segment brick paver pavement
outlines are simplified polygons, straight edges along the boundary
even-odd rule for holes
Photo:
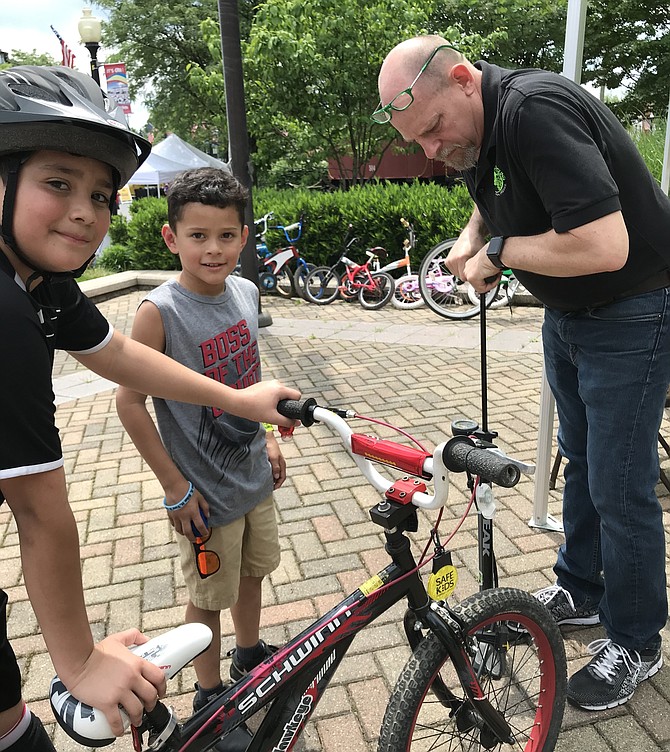
[[[444,439],[454,416],[480,416],[478,321],[446,322],[425,309],[401,313],[390,307],[373,313],[341,302],[322,309],[299,301],[263,298],[264,310],[273,317],[273,325],[261,331],[263,373],[299,387],[305,395],[386,419],[430,443]],[[135,625],[151,636],[182,623],[186,598],[174,537],[161,505],[161,489],[124,432],[116,416],[111,386],[84,374],[74,359],[59,353],[54,370],[69,491],[80,534],[83,579],[90,619],[96,638]],[[378,500],[337,442],[323,427],[296,430],[293,441],[282,444],[288,466],[288,481],[276,494],[282,550],[281,565],[264,585],[263,638],[276,645],[293,636],[387,562],[379,529],[368,520],[368,509]],[[376,748],[376,738],[389,692],[406,658],[399,605],[356,638],[306,733],[306,752],[367,752]],[[489,313],[489,425],[501,434],[501,446],[521,459],[534,462],[542,360],[540,352],[540,309],[526,307]],[[640,687],[627,706],[593,715],[568,708],[558,748],[559,752],[618,752],[670,750],[670,671],[664,670]],[[533,482],[524,478],[514,491],[500,491],[496,546],[501,582],[533,591],[552,582],[552,566],[561,534],[531,529]],[[24,674],[26,700],[47,723],[53,719],[45,696],[53,671],[23,586],[16,529],[7,508],[0,508],[0,585],[10,594],[10,635]],[[460,573],[459,592],[464,595],[476,590],[475,520],[473,516],[454,540],[454,557]],[[141,292],[134,290],[99,303],[119,330],[128,330]],[[603,635],[600,628],[567,633],[567,651],[572,672],[586,661],[586,643]],[[189,666],[169,687],[169,700],[182,716],[190,707],[194,674]],[[458,515],[465,497],[463,477],[454,476],[450,507],[441,526],[444,531]],[[51,724],[57,749],[68,752],[82,749]],[[223,618],[224,649],[233,644],[230,618]],[[549,513],[560,518],[559,492],[551,492]],[[425,540],[428,516],[422,513],[418,540]],[[132,750],[128,735],[114,745],[115,750]],[[659,484],[666,515],[670,499]]]

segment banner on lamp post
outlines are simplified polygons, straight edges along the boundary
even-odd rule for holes
[[[104,64],[105,75],[107,83],[107,95],[127,114],[131,113],[131,109],[127,77],[126,68],[125,63],[114,63],[110,64]]]

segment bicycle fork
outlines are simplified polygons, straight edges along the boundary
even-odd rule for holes
[[[440,603],[432,601],[429,609],[420,617],[423,621],[444,645],[457,673],[459,680],[469,699],[472,707],[485,723],[482,732],[489,731],[493,736],[489,739],[491,747],[499,743],[515,744],[515,739],[511,728],[502,715],[491,704],[484,694],[474,667],[466,649],[461,625]],[[472,712],[463,714],[461,701],[450,692],[437,676],[432,689],[442,704],[450,708],[453,714],[459,713],[458,725],[463,726],[462,730],[480,725]]]

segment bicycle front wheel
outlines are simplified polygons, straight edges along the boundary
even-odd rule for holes
[[[481,752],[488,750],[527,752],[549,752],[553,750],[560,730],[566,696],[567,676],[564,646],[559,629],[544,606],[528,593],[510,588],[482,590],[453,608],[464,624],[467,635],[467,650],[486,698],[511,727],[515,742],[511,745],[499,742],[463,689],[444,646],[435,634],[430,634],[419,644],[400,675],[389,701],[381,728],[378,752],[426,752],[438,749],[448,752]],[[520,625],[523,629],[510,629],[510,624]]]
[[[331,303],[338,297],[339,293],[338,289],[340,282],[339,277],[331,267],[321,266],[316,268],[308,274],[305,280],[304,297],[310,302],[320,305],[325,305]]]
[[[387,305],[393,296],[395,288],[395,284],[393,278],[387,272],[376,272],[371,274],[371,280],[372,284],[366,284],[359,289],[358,296],[358,300],[362,307],[368,310],[377,310]]]
[[[305,297],[305,284],[307,276],[316,268],[314,264],[304,262],[306,263],[299,263],[294,273],[293,277],[294,287],[298,295],[304,299]]]
[[[277,293],[283,297],[288,298],[295,296],[295,290],[292,272],[286,264],[276,273],[277,284],[276,289]]]
[[[422,296],[429,308],[442,317],[455,320],[466,319],[476,316],[480,310],[479,300],[476,296],[473,303],[469,296],[475,294],[470,284],[460,280],[451,273],[446,264],[446,260],[449,252],[455,243],[457,239],[449,239],[438,244],[428,252],[422,261],[419,271],[419,288]],[[486,293],[487,307],[492,302],[496,294],[495,289]]]
[[[407,274],[395,280],[395,290],[391,302],[394,307],[398,309],[410,310],[423,306],[425,302],[419,289],[418,274]]]

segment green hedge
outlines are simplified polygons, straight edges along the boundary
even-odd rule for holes
[[[429,249],[442,240],[458,235],[470,217],[472,210],[472,202],[464,186],[459,185],[449,189],[437,184],[416,182],[408,184],[377,183],[344,191],[318,192],[305,189],[284,190],[260,189],[253,195],[255,216],[260,216],[270,211],[274,212],[274,222],[286,225],[296,221],[302,213],[306,219],[303,238],[299,245],[303,257],[315,264],[326,263],[326,259],[334,252],[340,249],[349,224],[353,225],[353,232],[360,241],[355,247],[359,252],[353,254],[358,261],[366,248],[379,245],[387,249],[391,259],[400,257],[406,233],[400,222],[403,217],[413,224],[417,239],[412,261],[417,264]],[[268,233],[268,244],[271,248],[285,241],[281,233]]]
[[[345,191],[322,192],[305,189],[258,189],[253,192],[254,211],[256,218],[273,211],[275,224],[290,225],[304,214],[305,226],[299,246],[302,257],[315,264],[324,264],[329,256],[340,249],[349,223],[360,240],[350,254],[357,260],[364,260],[364,249],[374,246],[382,246],[387,249],[390,259],[400,258],[406,233],[400,222],[403,217],[413,224],[418,239],[411,261],[417,265],[425,253],[439,241],[458,235],[472,213],[472,203],[464,186],[458,185],[449,189],[435,183],[415,183],[408,184],[375,183]],[[131,217],[126,227],[115,219],[112,238],[114,245],[102,254],[98,264],[116,271],[125,263],[127,269],[178,269],[178,260],[166,247],[161,236],[161,227],[167,220],[167,203],[165,198],[149,198],[138,199],[130,205]],[[278,247],[287,243],[282,232],[269,231],[267,238],[269,248]]]

